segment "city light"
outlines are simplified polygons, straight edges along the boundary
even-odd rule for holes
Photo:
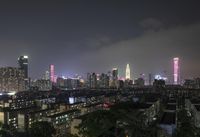
[[[45,1],[27,0],[22,2],[15,0],[11,1],[1,0],[0,5],[0,89],[0,137],[88,137],[200,137],[200,37],[200,7],[200,1],[148,1],[143,2],[134,0],[93,1],[81,0],[71,2],[66,0],[62,1]]]
[[[50,78],[51,82],[55,83],[54,82],[55,80],[54,76],[55,78],[55,73],[54,75],[55,71],[54,73],[55,69],[54,71],[54,65],[50,65]]]
[[[23,58],[28,59],[28,56],[26,55],[23,56],[25,57]]]
[[[126,80],[130,80],[130,66],[131,65],[127,64],[126,69]]]
[[[177,57],[173,59],[174,67],[174,83],[175,85],[180,84],[179,81],[179,76],[180,78],[179,74],[180,76],[179,71],[180,71],[179,64],[179,58]]]

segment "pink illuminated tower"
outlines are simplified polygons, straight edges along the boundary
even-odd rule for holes
[[[50,65],[50,79],[53,84],[55,81],[55,70],[54,65]]]
[[[174,69],[174,83],[175,85],[180,84],[180,70],[179,61],[180,61],[178,57],[177,57],[173,59]]]

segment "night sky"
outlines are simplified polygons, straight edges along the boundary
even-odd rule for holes
[[[118,67],[120,76],[124,76],[126,64],[130,62],[132,77],[138,77],[141,73],[150,74],[162,74],[165,72],[170,78],[172,75],[172,61],[173,57],[180,57],[181,61],[181,74],[182,78],[200,77],[200,15],[199,0],[137,0],[78,0],[68,0],[62,1],[56,0],[52,1],[40,0],[27,1],[13,0],[0,0],[0,66],[17,66],[17,57],[24,54],[29,56],[30,72],[30,77],[41,77],[44,71],[48,69],[49,64],[55,64],[56,72],[59,75],[64,75],[71,76],[76,73],[84,75],[88,72],[106,73],[114,67]]]

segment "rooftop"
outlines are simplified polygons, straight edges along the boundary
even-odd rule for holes
[[[68,114],[70,114],[76,112],[80,112],[80,110],[76,109],[75,110],[71,110],[59,113],[53,115],[47,116],[50,118],[54,118]]]

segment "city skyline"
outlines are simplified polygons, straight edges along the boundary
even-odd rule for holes
[[[45,0],[0,0],[0,137],[200,137],[200,44],[200,7],[200,1],[196,0],[150,0]]]
[[[101,74],[106,73],[104,74],[109,74],[110,71],[117,70],[117,74],[118,78],[116,79],[129,80],[135,80],[138,78],[143,78],[148,84],[149,76],[147,75],[151,74],[152,75],[152,73],[147,74],[143,73],[137,74],[132,72],[131,73],[132,69],[130,69],[130,65],[129,63],[125,65],[125,69],[123,68],[113,67],[112,69],[103,71],[104,72],[95,72],[97,71],[88,72],[86,73],[92,73]],[[49,77],[51,82],[57,83],[56,82],[56,80],[58,77],[63,78],[70,78],[78,76],[76,75],[83,76],[84,76],[84,80],[87,76],[84,75],[86,72],[81,74],[76,73],[69,75],[62,75],[63,73],[60,74],[56,72],[55,66],[54,64],[50,64],[42,74],[37,77],[30,77],[32,76],[28,77],[32,79],[48,79],[47,77]],[[180,62],[180,61],[178,57],[172,59],[173,63],[173,69],[170,74],[166,74],[166,71],[155,73],[153,75],[155,78],[156,79],[157,79],[156,76],[163,77],[164,75],[167,79],[167,82],[172,84],[176,84],[177,80],[177,76],[180,84],[184,79],[181,79],[180,74],[180,68],[177,70],[176,69],[175,67],[177,67],[175,64],[175,60],[179,60],[178,65]],[[21,64],[20,66],[21,61],[19,62],[20,59],[25,59],[25,61],[24,63],[22,62],[23,65],[27,65],[25,66],[27,67],[25,71],[26,78],[27,80],[27,75],[29,75],[30,71],[29,72],[30,68],[28,66],[30,65],[28,59],[29,61],[29,56],[27,55],[20,55],[19,59],[18,57],[18,61],[17,65],[9,66],[0,66],[3,67],[14,67],[18,66],[20,70],[21,68]],[[47,73],[49,73],[49,76],[47,76],[46,72]],[[177,72],[178,71],[178,77],[176,73],[177,73]],[[179,68],[180,66],[179,65],[178,66]],[[121,72],[123,73],[118,73]],[[41,73],[40,71],[39,73]]]
[[[138,77],[144,73],[148,77],[148,73],[155,74],[166,72],[173,78],[173,63],[172,58],[179,57],[181,61],[181,78],[191,78],[200,76],[200,65],[199,61],[200,55],[198,54],[200,41],[198,37],[200,34],[200,21],[198,3],[194,1],[189,3],[183,0],[181,4],[177,1],[169,2],[163,2],[157,1],[153,2],[135,1],[134,2],[126,0],[122,2],[107,1],[95,2],[88,1],[80,2],[51,2],[45,3],[36,1],[28,3],[12,2],[14,3],[4,2],[0,2],[0,13],[1,17],[0,30],[0,47],[4,50],[0,50],[0,66],[17,66],[15,59],[21,55],[29,55],[30,76],[34,78],[41,77],[48,68],[50,64],[54,64],[58,76],[62,75],[71,76],[75,74],[81,74],[86,75],[87,72],[95,72],[99,73],[108,71],[115,67],[119,68],[119,74],[124,76],[125,72],[124,66],[129,63],[134,70],[131,70],[131,76]]]

